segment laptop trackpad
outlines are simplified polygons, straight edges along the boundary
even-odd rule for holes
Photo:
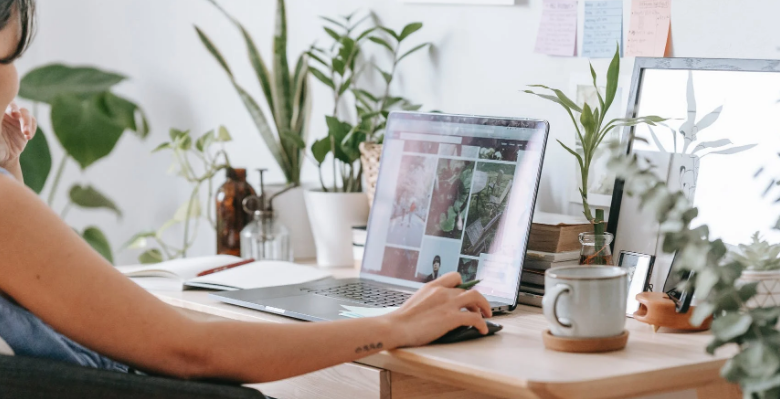
[[[277,313],[293,317],[300,318],[311,321],[320,321],[346,319],[348,318],[339,315],[340,311],[347,311],[341,305],[369,307],[367,305],[345,300],[313,294],[308,294],[290,297],[266,299],[259,303],[263,305],[285,311]]]

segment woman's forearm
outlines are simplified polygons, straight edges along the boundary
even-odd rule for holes
[[[193,342],[191,347],[203,353],[195,358],[203,358],[203,369],[196,368],[194,372],[201,374],[187,377],[217,377],[240,382],[268,382],[303,374],[351,361],[400,345],[399,328],[394,328],[386,316],[325,323],[285,323],[277,324],[265,323],[213,322],[202,323],[201,334],[193,334],[199,342]]]

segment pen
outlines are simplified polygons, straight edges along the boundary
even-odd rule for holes
[[[208,275],[226,270],[245,265],[256,261],[253,258],[248,260],[244,260],[236,263],[230,264],[207,270],[197,274],[197,277],[200,277]]]
[[[454,288],[460,289],[469,290],[481,282],[481,280],[473,280],[475,281],[468,282],[460,285]]]

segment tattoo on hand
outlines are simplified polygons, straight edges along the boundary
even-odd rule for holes
[[[375,350],[379,350],[383,349],[383,344],[381,342],[374,344],[374,343],[360,347],[357,347],[355,351],[356,354],[373,351]]]

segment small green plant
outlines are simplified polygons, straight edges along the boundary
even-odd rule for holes
[[[403,52],[402,43],[423,27],[423,23],[410,23],[398,32],[383,26],[372,27],[357,31],[370,16],[356,19],[354,13],[337,19],[322,17],[327,23],[324,30],[333,41],[328,48],[313,46],[309,54],[312,61],[311,73],[333,92],[334,105],[332,114],[325,117],[329,135],[311,145],[312,154],[320,169],[320,178],[323,191],[342,192],[362,192],[362,167],[360,163],[360,144],[364,142],[381,142],[389,113],[394,109],[417,110],[422,106],[412,104],[408,99],[391,95],[391,85],[394,80],[401,61],[431,44],[421,43]],[[367,40],[390,52],[393,61],[389,69],[367,63],[362,57],[362,47]],[[381,75],[384,84],[380,93],[373,93],[358,84],[361,76],[370,70],[374,70]],[[356,119],[353,124],[340,114],[340,108],[348,92],[353,94]],[[322,168],[328,155],[332,154],[333,186],[328,188],[324,182]]]
[[[285,0],[277,0],[276,23],[273,44],[272,70],[267,67],[254,41],[242,24],[227,12],[214,0],[207,0],[220,10],[241,32],[248,52],[248,56],[262,90],[266,106],[270,111],[270,116],[266,116],[256,100],[239,84],[229,65],[216,46],[200,28],[194,27],[202,43],[227,74],[273,157],[282,170],[289,185],[299,186],[308,135],[308,123],[311,108],[308,77],[309,70],[307,53],[301,54],[292,72],[288,62],[287,47],[287,26]],[[273,121],[274,130],[268,120]]]
[[[664,182],[655,175],[651,167],[641,167],[637,155],[625,155],[625,148],[618,143],[612,143],[609,168],[625,181],[626,193],[640,197],[643,207],[654,211],[663,233],[663,252],[676,254],[675,273],[694,272],[696,277],[693,283],[699,303],[692,314],[691,323],[698,326],[711,315],[715,316],[712,326],[713,340],[705,349],[711,355],[721,346],[733,344],[739,348],[739,352],[722,367],[721,374],[726,380],[739,384],[746,399],[767,399],[780,397],[780,333],[777,326],[780,319],[780,307],[751,308],[746,305],[758,292],[758,282],[738,285],[737,281],[749,265],[774,265],[778,255],[776,249],[764,244],[755,236],[752,244],[743,247],[750,250],[745,260],[729,259],[726,245],[720,239],[710,240],[708,228],[705,224],[692,229],[691,223],[698,215],[698,211],[690,202],[682,191],[672,192]]]
[[[547,89],[555,95],[537,93],[531,90],[525,90],[526,93],[532,94],[561,105],[567,112],[570,117],[583,148],[582,154],[575,151],[558,140],[559,144],[576,158],[579,165],[582,185],[579,190],[583,201],[583,213],[587,219],[597,227],[603,225],[603,220],[598,220],[593,215],[588,200],[588,184],[591,165],[599,147],[612,129],[619,127],[634,126],[641,124],[653,125],[666,119],[655,116],[649,116],[637,118],[616,118],[607,122],[605,118],[615,99],[617,91],[620,66],[620,51],[618,47],[607,72],[607,83],[605,96],[603,96],[597,83],[597,75],[592,65],[589,65],[594,87],[600,103],[594,110],[589,104],[577,105],[560,90],[541,85],[533,85],[529,87]],[[579,119],[575,118],[575,114],[579,114]]]
[[[32,70],[22,78],[19,96],[34,101],[36,111],[39,103],[50,105],[51,127],[64,152],[48,190],[47,203],[53,209],[65,167],[74,160],[84,172],[111,153],[124,133],[130,131],[143,140],[149,135],[149,125],[142,111],[135,103],[112,92],[113,87],[126,80],[125,76],[89,67],[72,67],[60,64],[52,64]],[[42,193],[49,179],[52,166],[52,158],[47,137],[40,128],[22,155],[20,161],[27,185],[38,194]],[[121,217],[122,213],[113,200],[89,184],[74,183],[68,190],[67,203],[61,207],[61,217],[65,219],[73,207],[91,210],[100,209],[107,210]],[[97,227],[91,226],[80,232],[81,236],[98,252],[113,264],[113,251],[105,234]]]
[[[152,152],[170,151],[174,160],[168,172],[184,179],[193,187],[188,201],[181,205],[172,218],[155,231],[146,231],[137,234],[130,239],[125,248],[146,250],[139,257],[139,261],[143,264],[155,263],[187,256],[187,251],[193,246],[197,233],[197,227],[204,214],[200,200],[203,187],[205,186],[209,201],[214,195],[214,179],[219,172],[230,167],[229,157],[224,149],[224,143],[231,141],[231,136],[225,126],[220,126],[216,131],[211,130],[195,140],[189,131],[170,129],[170,141],[161,144]],[[179,224],[183,225],[183,238],[180,246],[167,243],[164,236],[169,229]],[[215,216],[211,214],[212,207],[207,205],[205,215],[212,228],[216,229]],[[216,144],[219,148],[213,149]]]
[[[769,271],[780,270],[780,244],[771,244],[761,238],[758,231],[752,236],[750,244],[739,244],[739,251],[732,251],[730,254],[731,259],[742,264],[746,271]]]

